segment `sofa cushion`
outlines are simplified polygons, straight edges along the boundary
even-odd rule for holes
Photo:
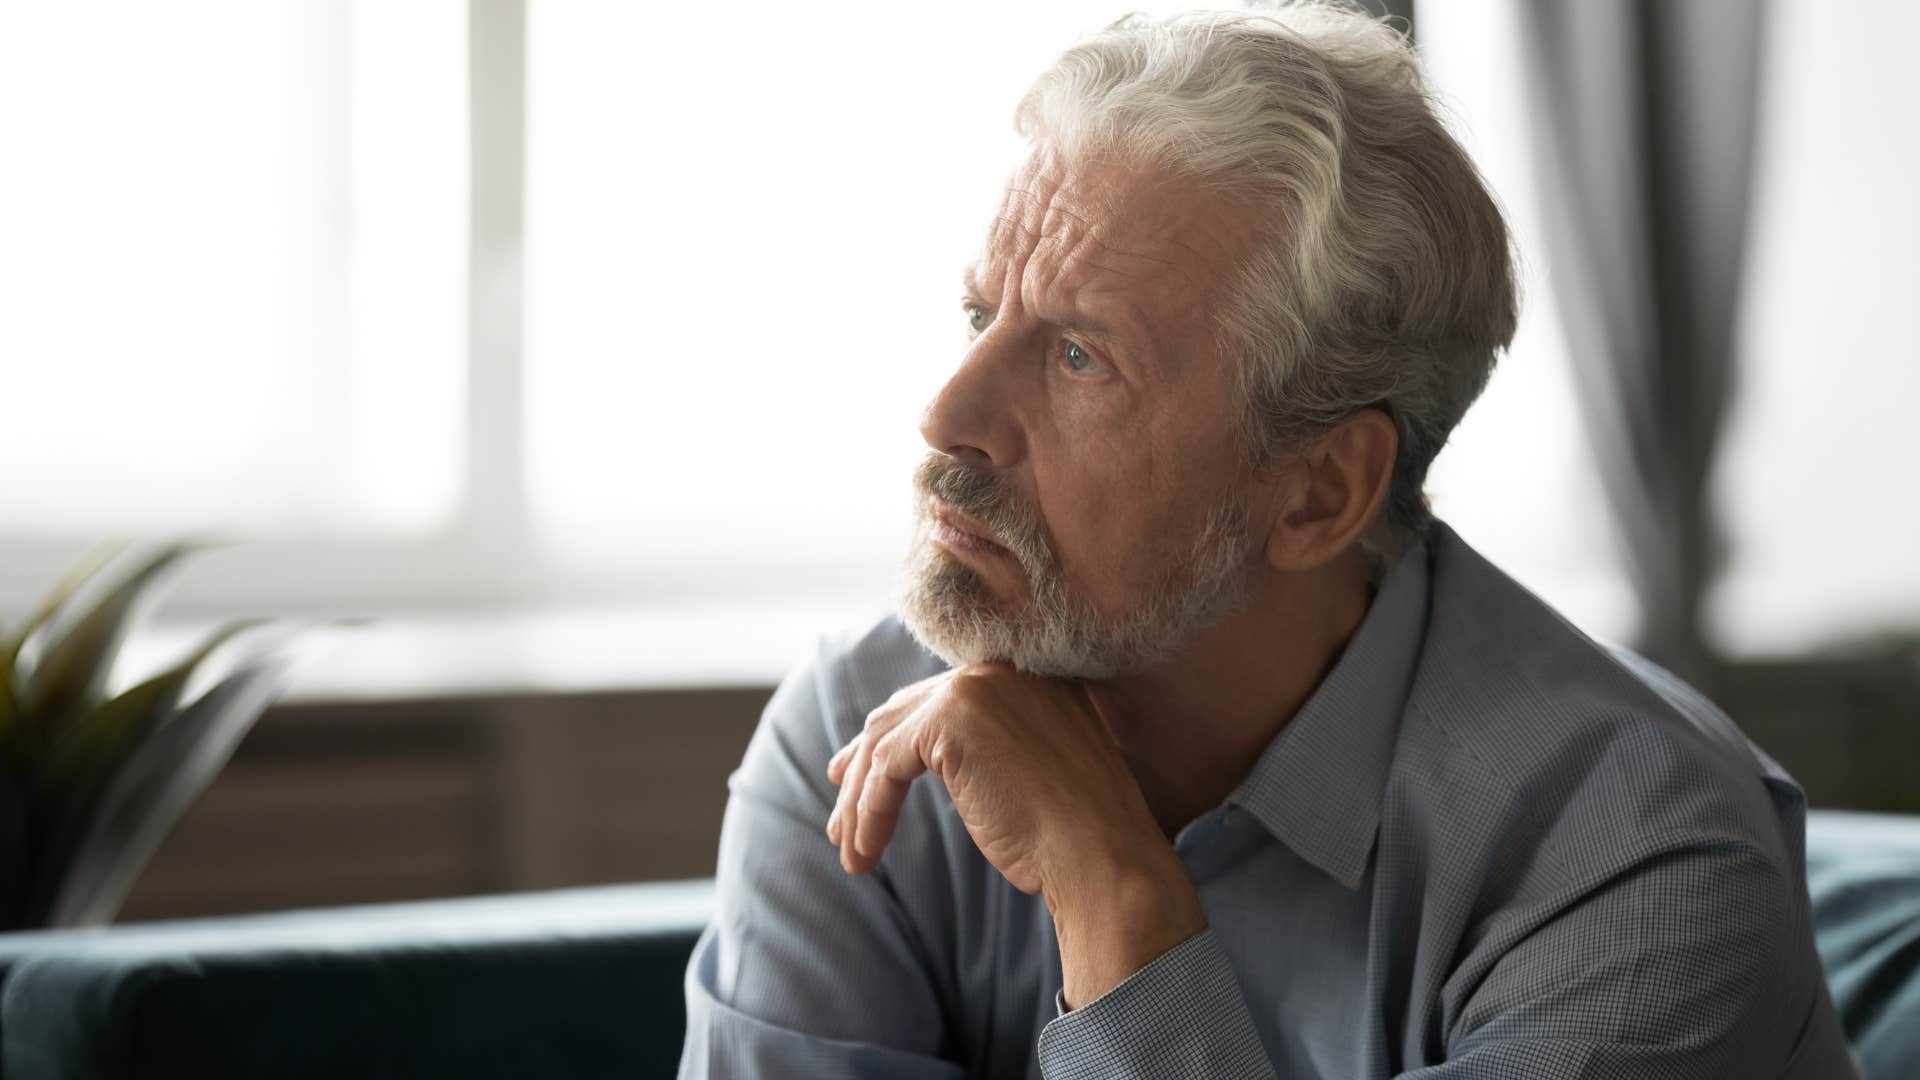
[[[7,1080],[80,1079],[98,1077],[384,1077],[671,1076],[685,1031],[682,971],[711,910],[711,884],[671,882],[118,928],[36,950],[15,962],[0,993],[0,1052]]]
[[[1870,1077],[1920,1076],[1920,817],[1824,811],[1809,814],[1806,850],[1816,943],[1843,1028]]]

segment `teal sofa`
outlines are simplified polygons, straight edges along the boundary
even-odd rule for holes
[[[671,1077],[684,1027],[681,973],[712,907],[711,883],[688,881],[117,927],[104,930],[0,935],[0,1079],[268,1077]],[[1817,940],[1842,1020],[1871,1077],[1920,1077],[1920,819],[1827,812],[1813,815],[1808,827],[1808,866]]]

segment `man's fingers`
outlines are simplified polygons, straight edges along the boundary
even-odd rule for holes
[[[846,777],[848,768],[863,741],[863,735],[857,735],[830,758],[827,771],[830,782],[840,786]],[[836,793],[835,804],[827,822],[826,835],[831,843],[839,845],[846,794],[844,786]]]
[[[857,833],[859,814],[857,803],[870,766],[872,739],[861,738],[860,745],[847,769],[846,779],[839,794],[835,816],[837,820],[837,835],[833,840],[841,848],[841,864],[850,873],[857,873],[854,846],[854,839]]]
[[[859,833],[858,821],[863,817],[858,803],[864,791],[873,747],[923,704],[926,700],[952,673],[945,673],[902,688],[868,715],[864,730],[830,758],[827,769],[828,779],[841,787],[825,831],[830,842],[841,848],[841,865],[851,873],[863,872],[872,865],[861,858],[856,843]],[[873,851],[877,852],[892,834],[890,821]],[[904,799],[903,793],[890,804],[881,804],[897,816],[899,803]]]
[[[863,730],[831,756],[827,768],[828,779],[834,784],[843,784],[849,765],[862,744],[870,737],[877,737],[890,727],[892,719],[914,708],[930,689],[923,681],[900,689],[886,702],[869,713]]]
[[[836,845],[840,844],[843,830],[848,819],[850,803],[854,793],[848,790],[849,771],[865,741],[864,733],[856,736],[836,754],[829,764],[829,779],[840,786],[840,790],[836,792],[834,808],[830,815],[827,826],[827,838]]]
[[[927,769],[913,741],[914,724],[902,725],[875,744],[863,788],[857,800],[858,824],[854,839],[854,850],[862,856],[875,861],[891,838],[911,782]]]
[[[833,755],[828,764],[827,773],[829,780],[833,783],[838,784],[842,782],[846,768],[857,748],[861,737],[857,736]]]

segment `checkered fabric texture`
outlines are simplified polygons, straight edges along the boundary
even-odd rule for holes
[[[1516,1078],[1832,1078],[1858,1075],[1837,1023],[1811,940],[1803,859],[1804,801],[1794,782],[1695,691],[1640,657],[1594,643],[1478,555],[1442,523],[1395,566],[1335,667],[1224,804],[1186,826],[1173,841],[1201,896],[1210,925],[1094,1001],[1064,1012],[1058,944],[1045,904],[1014,889],[979,855],[937,779],[916,782],[880,868],[861,878],[844,874],[823,830],[835,796],[825,763],[895,689],[943,669],[891,618],[856,639],[828,643],[779,687],[731,784],[718,867],[718,915],[697,948],[685,979],[690,1016],[681,1077],[1084,1077],[1488,1080]]]

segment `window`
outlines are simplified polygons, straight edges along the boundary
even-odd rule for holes
[[[616,602],[756,603],[799,594],[884,599],[907,533],[919,410],[960,354],[957,278],[1020,151],[1010,118],[1024,87],[1065,45],[1123,10],[1090,0],[974,2],[963,12],[895,4],[731,7],[721,28],[710,11],[605,1],[526,5],[453,3],[185,2],[160,8],[91,2],[0,7],[0,136],[18,167],[0,171],[0,342],[20,422],[0,429],[0,554],[0,608],[24,606],[77,542],[101,532],[227,526],[255,539],[182,584],[181,600],[201,608],[362,609]],[[1439,512],[1515,574],[1600,633],[1625,633],[1631,622],[1573,411],[1533,225],[1507,0],[1477,0],[1422,12],[1426,51],[1466,141],[1511,209],[1530,266],[1522,337],[1434,471]],[[524,248],[515,210],[524,181]]]
[[[1780,655],[1885,630],[1913,632],[1920,621],[1920,483],[1911,472],[1920,455],[1920,427],[1913,418],[1920,393],[1920,220],[1914,197],[1920,182],[1920,86],[1899,34],[1888,34],[1878,6],[1852,0],[1847,3],[1774,5],[1762,71],[1762,109],[1735,399],[1723,439],[1716,482],[1730,559],[1707,613],[1714,634],[1737,654]]]
[[[1111,18],[1111,4],[987,2],[952,8],[867,2],[834,6],[762,5],[718,28],[700,8],[603,3],[535,4],[529,22],[528,423],[531,506],[542,535],[564,557],[640,575],[777,580],[830,578],[883,590],[909,536],[909,472],[922,450],[916,417],[964,347],[957,284],[1021,148],[1010,121],[1020,93],[1068,41]]]
[[[0,506],[8,534],[86,535],[132,528],[420,534],[448,518],[458,497],[465,282],[465,9],[457,4],[351,4],[200,0],[162,5],[81,1],[0,5],[0,340],[8,418],[0,428]]]
[[[1522,81],[1518,0],[1454,0],[1419,5],[1419,47],[1450,128],[1475,160],[1505,211],[1519,251],[1520,323],[1510,350],[1500,360],[1488,387],[1434,463],[1428,486],[1435,511],[1484,554],[1591,633],[1623,641],[1633,634],[1638,614],[1610,529],[1604,491],[1581,424],[1551,284],[1530,153],[1530,120]]]
[[[533,506],[546,537],[568,556],[638,573],[843,574],[847,580],[883,580],[905,543],[909,521],[906,476],[922,449],[913,420],[959,355],[953,284],[1020,149],[1010,118],[1024,85],[1079,33],[1101,26],[1117,9],[1087,0],[1040,5],[1000,1],[949,9],[843,4],[833,20],[806,8],[777,8],[712,35],[703,14],[609,3],[535,5],[530,24],[528,423]],[[1463,137],[1512,211],[1528,261],[1526,317],[1513,351],[1437,466],[1432,485],[1438,510],[1500,562],[1599,633],[1626,633],[1632,609],[1606,535],[1597,478],[1585,456],[1534,224],[1511,3],[1481,2],[1421,16],[1435,78],[1456,108]]]

